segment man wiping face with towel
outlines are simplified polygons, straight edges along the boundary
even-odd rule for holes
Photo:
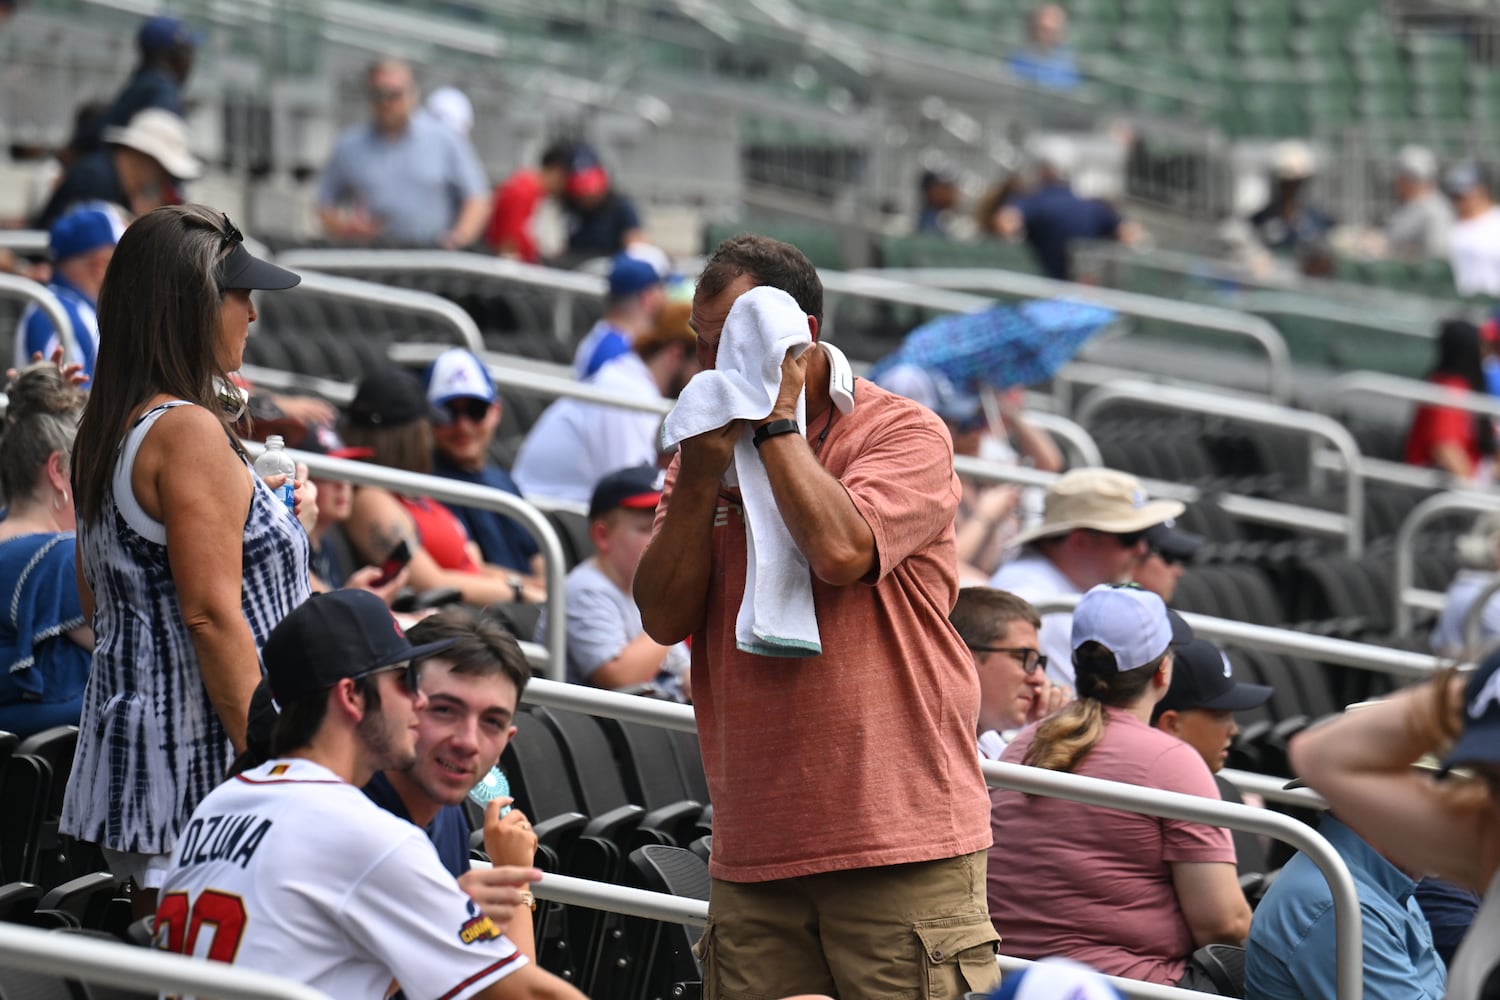
[[[720,244],[699,279],[691,316],[703,370],[687,387],[663,428],[664,444],[680,444],[633,587],[646,632],[663,645],[692,638],[692,686],[701,745],[715,811],[710,922],[701,944],[706,995],[819,993],[845,996],[914,993],[941,998],[992,988],[999,981],[984,894],[989,802],[973,744],[980,693],[969,655],[947,617],[958,596],[953,524],[960,493],[948,430],[930,410],[851,375],[840,353],[819,343],[823,288],[814,268],[795,246],[744,234]]]

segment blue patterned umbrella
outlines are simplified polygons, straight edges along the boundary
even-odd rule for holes
[[[910,331],[897,351],[876,363],[870,374],[873,379],[894,366],[906,364],[937,372],[954,385],[975,388],[985,385],[1001,388],[1035,385],[1048,380],[1099,330],[1117,317],[1111,309],[1074,301],[1038,300],[1016,305],[998,305],[975,313],[943,315]]]

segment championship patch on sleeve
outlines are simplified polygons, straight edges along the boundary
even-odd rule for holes
[[[469,945],[478,941],[489,940],[500,937],[501,933],[490,918],[480,913],[477,906],[470,900],[467,907],[471,917],[463,923],[459,929],[458,935],[462,944]]]

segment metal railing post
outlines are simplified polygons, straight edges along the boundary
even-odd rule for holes
[[[503,491],[430,475],[423,475],[358,461],[336,458],[288,449],[294,460],[306,464],[311,474],[334,480],[379,487],[411,495],[430,497],[441,502],[496,512],[521,522],[537,543],[544,560],[547,588],[547,672],[549,676],[564,677],[566,669],[566,560],[556,531],[540,510],[525,500]],[[263,443],[247,441],[243,444],[254,457],[264,450]]]
[[[18,275],[0,272],[0,293],[9,293],[33,301],[48,315],[58,335],[66,361],[81,361],[82,357],[69,315],[54,293],[44,285]]]
[[[288,294],[307,292],[350,301],[372,304],[434,317],[451,327],[462,346],[476,353],[484,350],[485,346],[478,327],[468,313],[452,301],[431,293],[321,273],[293,267],[302,278],[301,283]]]
[[[1188,795],[1000,761],[982,761],[982,767],[987,783],[1028,794],[1053,796],[1092,805],[1219,826],[1268,835],[1292,844],[1316,864],[1329,884],[1333,899],[1336,929],[1337,992],[1339,1000],[1362,1000],[1362,937],[1361,912],[1355,885],[1347,866],[1327,840],[1301,822],[1269,810]]]
[[[1358,446],[1347,429],[1327,416],[1228,395],[1128,379],[1107,383],[1091,391],[1079,404],[1076,418],[1085,425],[1105,407],[1122,402],[1172,411],[1189,411],[1260,426],[1299,432],[1328,441],[1343,459],[1345,466],[1345,516],[1347,520],[1346,551],[1350,557],[1359,557],[1364,545],[1364,500],[1361,456]]]
[[[1416,535],[1421,529],[1441,515],[1458,512],[1481,513],[1500,510],[1500,495],[1460,492],[1450,492],[1429,497],[1412,508],[1398,530],[1395,541],[1393,597],[1393,615],[1395,630],[1398,635],[1408,634],[1412,627],[1411,607],[1414,599],[1420,597],[1442,597],[1432,592],[1414,590],[1413,583]]]

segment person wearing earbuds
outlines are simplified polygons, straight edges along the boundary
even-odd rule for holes
[[[223,213],[199,204],[158,208],[127,227],[106,272],[99,299],[100,345],[90,392],[73,446],[72,481],[77,520],[78,584],[84,620],[94,626],[94,663],[84,694],[78,744],[60,823],[62,834],[100,845],[112,872],[137,883],[136,910],[149,913],[170,853],[198,802],[218,783],[245,742],[248,706],[261,674],[258,651],[273,627],[310,593],[307,524],[316,521],[315,493],[300,470],[294,513],[272,491],[282,480],[260,481],[232,428],[244,399],[227,379],[239,366],[256,313],[251,291],[291,288],[300,276],[250,255],[239,231]]]
[[[988,897],[992,920],[1010,955],[1033,959],[1057,955],[1081,961],[1107,974],[1214,993],[1212,979],[1190,958],[1196,949],[1211,943],[1241,944],[1250,930],[1250,909],[1237,882],[1235,850],[1228,830],[998,789],[992,791],[993,846],[988,863]],[[1192,745],[1150,727],[1151,711],[1171,687],[1176,651],[1194,640],[1191,628],[1153,593],[1131,585],[1102,585],[1087,591],[1073,613],[1071,634],[1078,700],[1023,731],[1007,747],[1000,760],[1219,800],[1220,795],[1207,765]]]

